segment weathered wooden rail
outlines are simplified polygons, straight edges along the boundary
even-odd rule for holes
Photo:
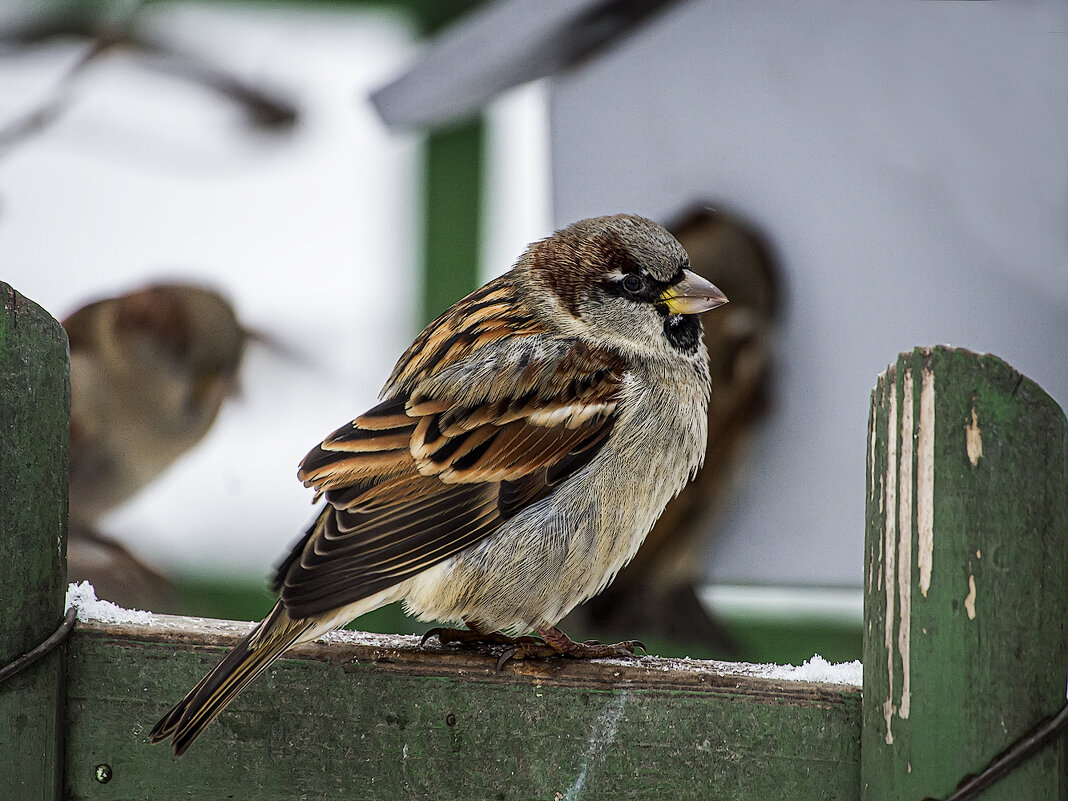
[[[915,799],[947,797],[965,773],[975,772],[1039,720],[1063,706],[1068,647],[1068,486],[1065,415],[1038,387],[995,358],[942,348],[905,354],[881,377],[873,396],[867,494],[865,688],[770,679],[743,665],[649,658],[600,662],[515,662],[496,673],[492,657],[438,648],[419,649],[413,638],[342,634],[294,650],[245,692],[182,760],[145,741],[150,726],[247,628],[247,624],[159,616],[146,623],[79,623],[63,646],[0,686],[0,781],[19,799],[311,799],[474,798]],[[63,332],[45,313],[0,284],[0,527],[0,666],[49,637],[63,617],[67,373]],[[1064,738],[1045,747],[982,797],[1043,801],[1068,798],[1068,760]]]

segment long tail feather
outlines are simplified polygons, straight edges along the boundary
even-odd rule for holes
[[[171,736],[175,755],[181,756],[208,725],[248,684],[314,625],[312,620],[291,621],[279,602],[265,620],[245,638],[177,704],[158,722],[149,734],[149,742],[155,745]]]

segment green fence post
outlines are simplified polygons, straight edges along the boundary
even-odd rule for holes
[[[66,334],[59,324],[38,306],[0,282],[0,526],[0,667],[5,666],[53,635],[63,618],[66,568],[65,557],[69,431],[69,378]],[[60,648],[0,685],[0,785],[9,797],[25,801],[60,799],[61,710],[63,665]]]
[[[1042,389],[996,357],[945,347],[903,353],[879,379],[872,396],[867,470],[862,770],[863,800],[947,798],[966,775],[976,773],[1035,724],[1064,706],[1068,642],[1068,478],[1066,471],[1067,432],[1064,413]],[[1050,744],[982,795],[983,801],[1063,801],[1068,798],[1067,737]]]
[[[426,143],[426,165],[425,248],[421,326],[433,319],[455,302],[481,285],[479,256],[482,192],[482,156],[484,148],[485,122],[479,117],[428,133]]]

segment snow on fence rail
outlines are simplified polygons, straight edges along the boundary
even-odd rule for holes
[[[512,662],[498,673],[493,658],[450,649],[418,648],[415,639],[343,632],[296,649],[244,692],[185,757],[147,745],[147,730],[249,627],[243,623],[109,612],[76,588],[79,621],[64,644],[0,686],[0,778],[17,799],[272,798],[678,799],[943,799],[1039,721],[1062,707],[1068,652],[1068,485],[1065,415],[1042,390],[995,357],[938,347],[904,354],[881,376],[873,393],[866,490],[865,630],[863,694],[855,670],[828,674],[817,661],[793,676],[761,666],[648,657],[630,660]],[[1,666],[48,639],[64,617],[64,533],[68,396],[65,336],[48,315],[0,283],[0,506]],[[1068,794],[1068,756],[1064,738],[1047,743],[982,797],[1062,801]]]

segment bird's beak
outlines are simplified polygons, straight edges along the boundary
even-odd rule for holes
[[[705,279],[689,270],[683,270],[683,279],[666,288],[659,300],[665,304],[670,314],[696,314],[711,310],[728,303],[728,299],[721,290]]]

